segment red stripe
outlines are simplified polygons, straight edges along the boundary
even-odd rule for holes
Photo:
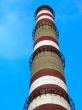
[[[34,109],[32,110],[67,110],[67,109],[59,105],[55,104],[44,104],[42,105],[41,105],[37,107]]]
[[[37,39],[34,43],[34,46],[39,42],[43,40],[49,40],[53,41],[58,44],[58,42],[59,41],[55,40],[56,39],[51,36],[41,36],[41,37]]]
[[[52,17],[52,19],[54,19],[53,16],[47,13],[43,13],[39,15],[38,15],[37,19],[42,16],[46,15]]]
[[[58,77],[59,78],[66,83],[65,79],[63,74],[56,70],[50,69],[47,68],[47,69],[40,70],[32,75],[32,77],[30,83],[31,84],[37,79],[43,76],[49,75],[50,76]]]
[[[43,22],[46,23],[52,23],[50,24],[54,25],[53,21],[49,19],[45,18],[46,19],[42,19],[37,22],[36,25],[37,26],[43,23]]]
[[[56,85],[53,85],[53,84],[47,84],[37,87],[36,89],[34,89],[34,91],[30,94],[30,103],[33,99],[35,99],[35,96],[37,97],[38,96],[40,95],[40,91],[43,94],[45,93],[46,94],[46,93],[50,93],[50,94],[57,94],[60,95],[65,98],[66,100],[68,96],[68,94],[66,93],[66,91],[60,87]],[[48,91],[51,91],[51,92],[48,92]],[[42,91],[44,91],[43,93]],[[45,93],[45,91],[47,92]],[[47,90],[47,91],[46,91]]]

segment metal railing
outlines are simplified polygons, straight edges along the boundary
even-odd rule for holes
[[[34,100],[36,98],[38,97],[36,96],[41,96],[43,94],[49,94],[47,93],[53,94],[60,95],[61,98],[61,96],[64,97],[66,99],[70,106],[71,110],[75,110],[75,106],[73,101],[72,98],[71,98],[68,96],[63,95],[61,92],[47,89],[43,90],[37,92],[31,96],[29,96],[26,100],[24,105],[23,110],[28,110],[29,105],[33,99]]]
[[[62,53],[61,51],[60,53],[63,66],[64,69],[65,67],[65,58],[63,54]]]
[[[36,30],[41,26],[47,25],[52,27],[51,28],[55,29],[57,37],[57,40],[59,36],[59,32],[55,24],[52,24],[47,22],[43,23],[45,22],[42,23],[37,26],[37,24],[33,30],[32,35],[34,41],[34,39]]]

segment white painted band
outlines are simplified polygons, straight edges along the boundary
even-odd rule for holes
[[[59,48],[58,44],[52,41],[48,40],[44,40],[39,42],[34,46],[34,48],[33,52],[38,48],[45,45],[49,45],[54,47],[59,50]]]
[[[39,12],[38,12],[37,16],[35,17],[37,17],[42,14],[47,14],[45,13],[52,15],[53,18],[53,14],[49,11],[47,10],[43,10]]]
[[[56,104],[61,106],[65,108],[67,109],[65,110],[71,110],[69,103],[61,96],[60,96],[56,94],[42,94],[44,95],[36,96],[38,97],[34,99],[30,104],[28,108],[28,110],[34,110],[35,108],[40,106],[44,104]]]
[[[54,22],[53,18],[47,15],[43,15],[39,17],[36,21],[36,23],[40,20],[44,19],[48,19]]]
[[[67,88],[65,83],[59,78],[52,76],[43,76],[37,79],[31,84],[30,89],[30,95],[37,87],[47,84],[53,84],[58,86],[65,90],[67,93]]]

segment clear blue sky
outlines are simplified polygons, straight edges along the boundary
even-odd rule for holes
[[[82,0],[0,0],[0,110],[22,110],[23,108],[24,102],[26,98],[28,95],[29,85],[30,73],[28,64],[29,58],[32,52],[33,41],[32,38],[32,31],[35,24],[34,15],[34,13],[37,7],[43,4],[47,4],[51,6],[55,11],[56,14],[55,21],[56,24],[60,34],[59,39],[60,46],[66,60],[65,75],[67,82],[68,90],[70,95],[73,99],[75,103],[76,109],[77,110],[82,110]]]

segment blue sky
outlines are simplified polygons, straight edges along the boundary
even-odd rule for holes
[[[28,64],[30,55],[31,55],[33,46],[32,33],[35,23],[34,17],[34,13],[37,7],[43,4],[47,4],[51,6],[55,11],[56,15],[55,20],[55,22],[60,34],[59,39],[60,47],[65,57],[66,63],[65,71],[65,75],[67,83],[68,90],[70,95],[73,99],[75,104],[76,110],[82,110],[82,72],[81,74],[82,68],[82,0],[31,0],[0,0],[0,110],[22,110],[23,108],[24,102],[26,98],[28,95],[29,85],[30,73]]]

